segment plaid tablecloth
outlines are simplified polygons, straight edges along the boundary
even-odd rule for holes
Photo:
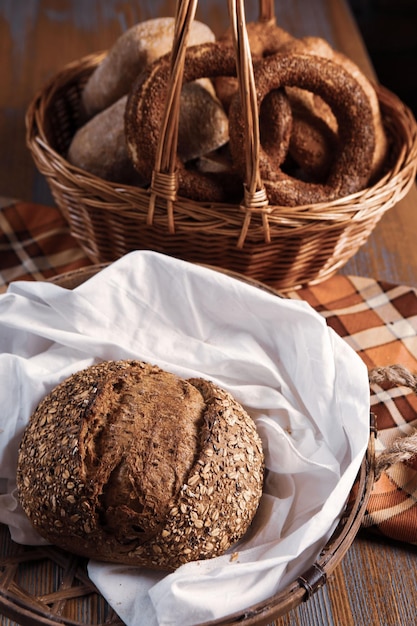
[[[337,275],[319,285],[292,292],[288,295],[293,298],[306,300],[325,318],[327,322],[361,357],[369,368],[400,364],[412,372],[417,372],[417,290],[406,286],[388,284],[367,278]],[[71,235],[68,226],[56,208],[0,199],[0,292],[5,291],[9,282],[17,280],[40,280],[91,264]],[[398,462],[382,473],[374,485],[363,527],[397,540],[417,544],[417,458],[404,462]],[[395,439],[409,436],[417,427],[417,396],[411,388],[384,383],[370,385],[371,407],[376,417],[378,430],[377,455],[391,445]]]
[[[85,255],[69,232],[69,228],[58,210],[54,208],[15,201],[0,197],[0,293],[6,291],[8,283],[18,280],[44,280],[61,273],[82,267],[91,263]]]
[[[378,367],[384,368],[398,363],[412,373],[417,371],[417,290],[406,286],[396,285],[361,277],[336,275],[320,285],[292,293],[291,297],[306,300],[325,318],[327,322],[363,359],[369,370]],[[374,485],[367,511],[362,523],[363,527],[390,538],[411,543],[417,543],[417,457],[406,462],[398,462],[382,473]],[[371,399],[371,409],[375,416],[378,434],[376,445],[376,455],[390,448],[395,440],[412,435],[417,427],[417,392],[404,385],[398,386],[388,382],[370,385]]]

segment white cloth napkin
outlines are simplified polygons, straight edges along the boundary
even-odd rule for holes
[[[202,376],[229,390],[254,418],[263,441],[267,470],[263,497],[251,530],[238,546],[225,555],[206,561],[188,563],[169,575],[144,569],[89,562],[89,575],[115,610],[129,626],[181,625],[189,626],[228,615],[267,598],[299,575],[313,562],[336,524],[363,458],[369,436],[369,388],[366,367],[354,351],[327,326],[324,320],[306,303],[277,297],[224,274],[149,251],[131,252],[73,291],[48,283],[15,282],[0,299],[0,520],[9,526],[14,540],[23,543],[41,543],[17,503],[15,481],[18,443],[30,415],[41,398],[70,373],[104,359],[138,358],[156,364],[183,377]]]

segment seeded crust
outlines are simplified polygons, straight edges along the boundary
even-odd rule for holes
[[[21,505],[37,531],[50,542],[77,554],[101,560],[171,570],[188,561],[209,558],[222,554],[246,532],[256,512],[262,492],[264,466],[261,442],[252,419],[229,393],[202,379],[183,380],[157,367],[138,361],[108,361],[74,374],[55,388],[37,407],[24,433],[19,452],[17,483]]]

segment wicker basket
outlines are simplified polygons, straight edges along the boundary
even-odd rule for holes
[[[124,626],[121,621],[97,590],[88,577],[85,560],[52,546],[32,547],[18,545],[11,541],[8,528],[0,524],[0,613],[16,621],[23,626]],[[229,625],[229,626],[270,624],[275,618],[282,616],[308,599],[327,582],[329,576],[340,562],[351,545],[360,527],[374,482],[374,453],[375,431],[371,423],[369,443],[347,505],[332,535],[314,564],[306,568],[305,573],[276,594],[253,606],[248,607],[243,611],[218,620],[205,623],[199,626]],[[51,280],[68,289],[74,288],[95,274],[106,265],[78,269]],[[226,273],[278,296],[279,292],[259,282],[222,269]]]
[[[179,197],[173,200],[168,193],[130,186],[123,186],[102,180],[66,162],[67,150],[79,123],[80,95],[86,81],[104,55],[91,55],[69,65],[56,75],[35,98],[27,112],[27,142],[39,171],[46,177],[55,201],[69,223],[71,231],[93,263],[113,261],[133,249],[151,249],[191,261],[229,269],[272,284],[280,290],[294,289],[304,284],[323,281],[348,261],[365,242],[381,217],[406,194],[415,179],[417,160],[417,131],[415,119],[409,109],[393,94],[380,86],[376,87],[390,148],[386,174],[377,182],[365,190],[331,202],[305,206],[289,207],[264,205],[265,199],[258,206],[252,202],[257,192],[259,144],[249,123],[247,162],[254,164],[245,188],[253,190],[252,200],[244,206],[225,204],[210,204]],[[250,81],[251,61],[245,47],[239,48],[237,43],[236,57],[239,76],[249,81],[245,87],[250,91],[255,89]],[[172,94],[182,75],[184,43],[183,39],[174,42],[173,50],[177,50],[177,74],[172,75]],[[180,4],[185,13],[175,17],[189,25],[197,2],[183,0]],[[173,151],[169,141],[175,133],[162,132],[159,146],[163,161]],[[259,20],[274,19],[272,0],[260,0]],[[244,17],[237,20],[237,42],[246,36]],[[241,17],[242,0],[228,2]],[[155,164],[155,172],[160,170],[160,164]],[[175,118],[175,106],[171,117]]]

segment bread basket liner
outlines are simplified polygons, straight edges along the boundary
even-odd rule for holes
[[[367,449],[369,438],[369,383],[365,364],[307,303],[281,298],[224,273],[149,251],[128,253],[72,291],[51,283],[14,282],[0,299],[1,328],[0,395],[2,406],[0,448],[0,522],[8,524],[14,541],[27,544],[43,543],[32,529],[15,500],[15,473],[17,449],[23,428],[36,404],[54,385],[74,371],[102,359],[137,358],[148,361],[184,377],[203,376],[226,388],[242,403],[255,420],[264,445],[268,470],[261,503],[252,527],[242,541],[222,557],[187,564],[172,574],[149,572],[143,569],[89,562],[89,575],[102,594],[126,624],[196,624],[220,619],[263,602],[300,577],[317,559],[338,523]],[[324,570],[315,565],[303,588],[298,585],[290,602],[299,602],[306,589],[312,591],[325,582]]]
[[[413,114],[396,95],[379,85],[375,85],[389,145],[385,172],[365,189],[333,201],[290,207],[269,204],[259,170],[260,136],[253,70],[247,35],[243,0],[229,0],[228,4],[245,126],[245,160],[247,168],[240,204],[202,202],[183,197],[176,193],[176,154],[180,99],[188,33],[198,4],[197,0],[182,0],[177,5],[170,77],[151,184],[146,188],[108,181],[70,164],[67,159],[68,148],[79,125],[81,93],[88,78],[104,58],[104,54],[91,55],[67,65],[38,93],[28,108],[26,119],[27,143],[37,167],[47,180],[56,203],[69,223],[72,233],[93,263],[111,262],[133,249],[149,248],[194,262],[208,264],[238,272],[255,279],[272,283],[282,291],[320,282],[331,276],[350,259],[365,242],[383,215],[406,195],[414,181],[417,167],[417,127]],[[259,22],[275,21],[273,0],[259,0]]]

